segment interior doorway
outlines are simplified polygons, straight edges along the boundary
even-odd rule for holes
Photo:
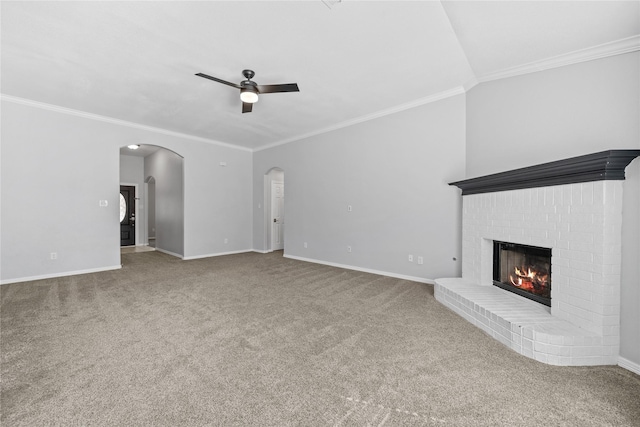
[[[272,230],[271,232],[272,240],[271,250],[284,250],[284,181],[271,181],[271,205]]]
[[[265,174],[264,181],[264,203],[265,225],[264,247],[266,252],[281,250],[285,249],[285,238],[286,234],[285,229],[285,185],[284,172],[281,168],[274,167]]]
[[[153,249],[181,258],[184,257],[184,158],[174,151],[155,145],[140,144],[120,148],[120,185],[135,185],[135,220],[132,246],[141,247],[148,245]]]

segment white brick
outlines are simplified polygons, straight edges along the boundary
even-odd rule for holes
[[[535,360],[536,360],[543,363],[547,363],[547,358],[548,358],[547,354],[543,353],[539,353],[534,351],[534,356]]]
[[[593,182],[589,182],[587,183],[583,183],[581,184],[582,196],[582,204],[585,205],[592,205],[594,200],[594,187]]]
[[[571,186],[571,205],[574,206],[578,206],[582,204],[582,194],[580,184],[576,185],[575,184]]]
[[[617,355],[609,354],[619,336],[619,314],[621,239],[621,220],[622,186],[621,182],[594,182],[475,195],[463,197],[463,278],[484,284],[491,269],[492,239],[552,248],[552,313],[544,323],[525,327],[513,322],[532,321],[525,311],[521,313],[490,298],[481,304],[459,304],[468,309],[474,322],[492,326],[491,334],[523,354],[540,359],[546,358],[546,363],[565,365],[613,361]],[[553,318],[579,325],[584,331],[575,336],[561,330],[550,329]],[[574,343],[594,351],[586,355],[570,354]],[[579,335],[592,330],[606,336],[608,346],[606,356],[602,347],[602,336]],[[542,340],[534,344],[533,331],[540,329],[535,335]],[[543,344],[553,346],[543,353]],[[538,351],[532,352],[534,345],[538,345]],[[500,316],[495,315],[491,310],[498,310]],[[486,311],[492,322],[484,315]]]

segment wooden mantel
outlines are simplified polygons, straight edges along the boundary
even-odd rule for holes
[[[566,159],[475,178],[449,183],[460,188],[463,196],[467,195],[510,190],[532,188],[575,183],[605,180],[625,180],[625,167],[633,160],[640,155],[640,150],[610,150]]]

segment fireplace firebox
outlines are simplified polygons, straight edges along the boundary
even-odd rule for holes
[[[493,285],[551,307],[551,249],[498,241],[494,241],[493,258]]]

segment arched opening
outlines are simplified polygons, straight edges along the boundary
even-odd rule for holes
[[[120,147],[120,183],[135,186],[135,214],[128,218],[134,218],[133,223],[136,238],[131,251],[136,252],[150,247],[169,254],[180,257],[184,257],[184,159],[179,154],[160,146],[141,144],[135,150],[128,147]]]
[[[265,220],[264,229],[265,233],[264,238],[264,247],[267,252],[278,250],[284,250],[285,246],[285,207],[284,170],[275,166],[267,172],[264,177],[264,210]]]

